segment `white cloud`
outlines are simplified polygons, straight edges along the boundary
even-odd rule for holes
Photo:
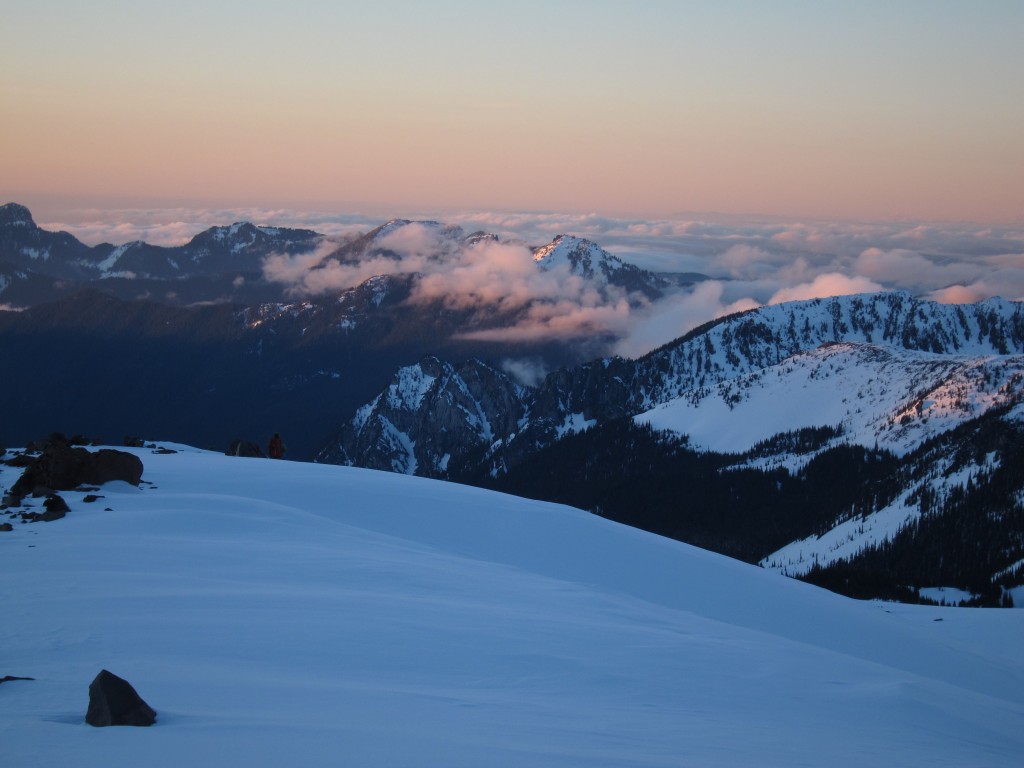
[[[1024,300],[1024,268],[1015,268],[999,269],[989,273],[982,279],[967,284],[955,284],[929,292],[928,298],[943,303],[973,303],[995,297],[1016,301]]]
[[[829,273],[815,277],[812,281],[779,290],[769,299],[768,304],[777,304],[786,302],[874,292],[883,290],[883,286],[864,277],[850,277],[837,273]]]
[[[626,335],[617,342],[614,352],[625,357],[637,357],[679,337],[696,327],[710,320],[737,312],[756,308],[760,305],[752,299],[746,298],[731,302],[723,301],[724,285],[717,281],[709,281],[700,284],[690,293],[672,295],[635,315]]]
[[[531,359],[521,358],[503,360],[500,364],[500,368],[511,376],[522,385],[532,387],[539,385],[549,372],[547,367],[540,359]]]

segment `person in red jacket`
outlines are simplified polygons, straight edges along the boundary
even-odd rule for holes
[[[285,454],[285,447],[279,433],[274,433],[268,444],[268,454],[271,459],[283,459]]]

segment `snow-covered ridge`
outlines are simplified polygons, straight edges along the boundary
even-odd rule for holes
[[[726,453],[742,453],[777,434],[809,427],[838,427],[841,442],[880,447],[904,455],[928,439],[996,407],[1024,400],[1024,355],[973,357],[897,350],[872,344],[837,343],[794,355],[777,364],[683,394],[636,417],[639,422],[688,436],[695,447]]]
[[[494,386],[513,400],[524,419],[510,422],[506,432],[478,433],[466,445],[497,442],[531,452],[571,432],[565,425],[599,423],[605,419],[640,415],[662,407],[650,420],[696,436],[698,443],[721,450],[743,449],[773,434],[806,426],[843,426],[846,440],[883,444],[905,453],[925,439],[996,406],[1020,398],[1020,360],[1012,357],[1024,354],[1024,313],[1020,304],[995,299],[973,305],[945,305],[919,300],[905,293],[880,293],[770,306],[718,321],[638,360],[607,359],[553,374],[539,386],[513,392],[505,382]],[[433,423],[427,416],[430,400],[420,412],[405,410],[402,433],[418,446],[418,468],[435,472],[448,449],[433,456],[426,455]],[[354,431],[341,431],[359,444],[328,446],[324,455],[360,465],[386,467],[394,463],[381,452],[381,444],[356,440]],[[811,400],[800,402],[792,392],[801,392]],[[492,370],[491,382],[500,382],[500,375]],[[470,420],[463,420],[463,427],[472,434]]]
[[[109,766],[112,745],[147,767],[219,765],[225,753],[248,766],[323,766],[343,755],[359,766],[426,764],[563,768],[596,765],[730,765],[789,766],[809,761],[849,768],[879,761],[899,766],[974,765],[1015,768],[1024,749],[1024,667],[1019,650],[1024,611],[963,610],[857,602],[697,549],[564,507],[454,485],[341,467],[227,457],[172,444],[173,455],[131,448],[146,464],[141,488],[111,482],[95,492],[102,500],[85,504],[85,492],[66,492],[71,511],[62,521],[21,525],[0,535],[5,674],[36,678],[2,683],[0,732],[8,765]],[[157,725],[145,730],[122,728],[99,732],[83,724],[89,682],[103,666],[127,678],[157,712]],[[7,485],[12,468],[0,467],[0,484]]]
[[[641,358],[636,365],[640,399],[638,412],[732,378],[779,364],[793,355],[831,343],[858,342],[899,350],[922,351],[945,355],[976,356],[1024,354],[1024,304],[995,299],[971,305],[948,305],[916,298],[905,292],[887,292],[794,302],[765,307],[725,319]]]

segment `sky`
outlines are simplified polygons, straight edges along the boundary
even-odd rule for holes
[[[155,2],[6,0],[0,36],[0,197],[28,204],[42,221],[71,209],[242,206],[390,215],[416,211],[521,211],[660,219],[692,212],[836,219],[951,221],[1020,225],[1024,217],[1024,5],[1014,0],[970,3],[941,0],[857,3],[640,1],[410,2]]]
[[[141,486],[107,482],[87,504],[84,491],[61,492],[72,511],[60,521],[16,525],[0,536],[3,675],[35,678],[2,683],[0,730],[6,764],[91,767],[118,764],[151,766],[320,766],[326,765],[463,767],[734,766],[1019,766],[1024,743],[1024,664],[1019,650],[1024,611],[946,608],[859,601],[567,507],[412,477],[331,465],[237,458],[171,445],[172,454],[130,448],[145,464]],[[90,682],[102,668],[126,679],[158,714],[154,727],[94,729],[84,723]],[[0,465],[1,483],[20,471]],[[42,499],[25,499],[31,510],[41,510]]]

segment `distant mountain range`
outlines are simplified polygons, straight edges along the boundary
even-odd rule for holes
[[[482,232],[467,234],[460,228],[436,223],[394,219],[360,236],[338,241],[310,230],[256,225],[246,222],[208,228],[181,246],[155,246],[138,240],[116,246],[108,243],[88,247],[67,232],[53,232],[39,228],[27,207],[13,202],[0,206],[0,304],[19,309],[58,300],[86,287],[126,300],[144,299],[182,307],[202,303],[232,303],[241,305],[293,301],[295,296],[291,285],[267,279],[264,273],[265,260],[271,256],[292,256],[324,250],[324,259],[313,269],[326,270],[333,264],[351,264],[379,257],[399,262],[400,255],[386,246],[388,236],[411,225],[436,229],[439,237],[455,247],[471,246],[486,240],[498,241],[497,236]],[[659,296],[666,288],[679,282],[679,276],[659,276],[625,263],[588,240],[560,235],[552,243],[534,249],[538,268],[547,269],[562,261],[571,265],[572,272],[588,279],[638,291],[651,298]],[[703,279],[701,275],[684,276],[686,282]]]
[[[11,202],[0,207],[0,303],[22,308],[62,298],[87,285],[123,299],[146,298],[179,305],[208,301],[243,302],[279,299],[280,287],[267,284],[261,273],[261,260],[271,253],[305,253],[319,245],[323,236],[309,230],[258,226],[243,222],[207,229],[182,246],[164,247],[136,241],[116,246],[108,243],[88,247],[67,232],[50,232],[37,227],[28,208]]]

